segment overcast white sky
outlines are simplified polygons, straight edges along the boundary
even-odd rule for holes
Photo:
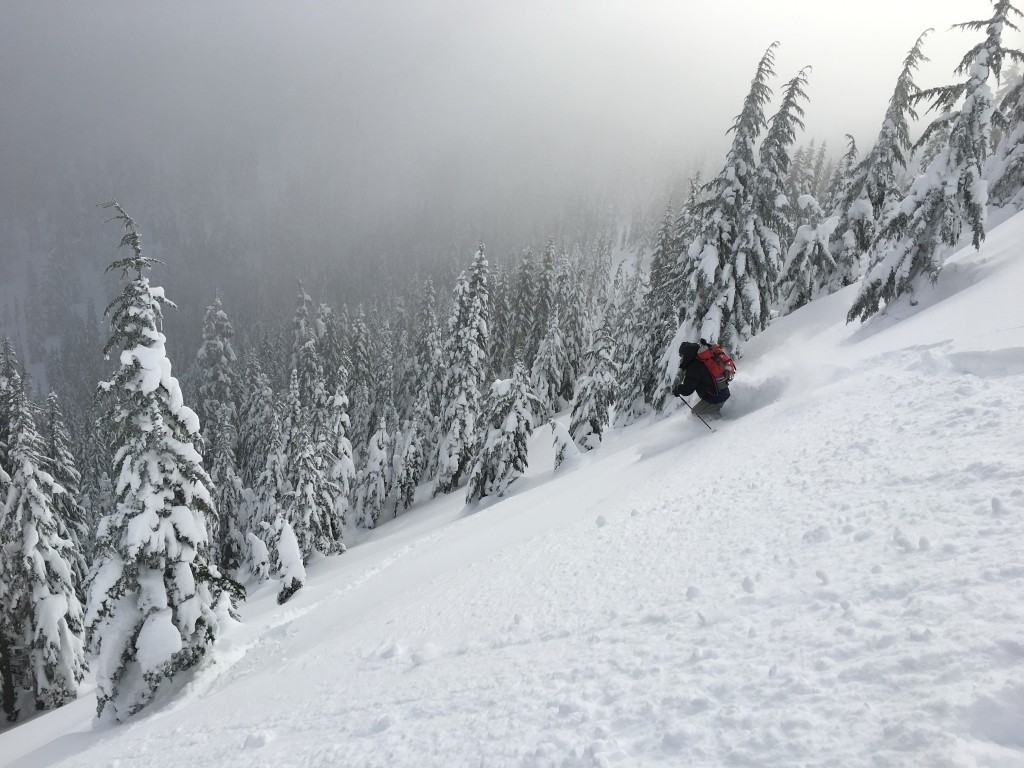
[[[922,29],[935,27],[919,82],[926,87],[951,80],[953,66],[978,35],[947,31],[951,23],[989,15],[989,0],[734,0],[730,2],[646,0],[346,2],[211,0],[69,2],[0,0],[0,91],[3,95],[0,152],[18,161],[18,183],[44,179],[82,156],[100,158],[127,149],[168,167],[197,156],[216,164],[217,146],[249,156],[264,186],[306,178],[345,189],[351,205],[374,210],[429,193],[457,200],[482,194],[513,201],[526,192],[561,194],[572,187],[684,166],[688,158],[705,155],[717,167],[726,129],[737,112],[757,61],[768,44],[779,39],[777,88],[803,65],[811,64],[807,132],[836,145],[850,131],[867,147],[876,132],[902,59]]]

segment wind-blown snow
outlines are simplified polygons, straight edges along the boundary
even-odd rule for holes
[[[504,498],[467,515],[461,492],[431,501],[426,486],[411,511],[369,533],[339,557],[313,560],[305,586],[282,608],[266,584],[242,608],[244,623],[225,632],[207,663],[184,690],[123,727],[94,727],[90,696],[0,735],[0,754],[7,766],[357,766],[1024,766],[1024,286],[1024,214],[993,230],[980,253],[961,251],[946,264],[933,291],[893,302],[867,326],[844,323],[856,286],[786,316],[748,344],[723,419],[713,435],[684,409],[661,421],[608,432],[600,448],[552,473],[552,432],[540,427],[531,442],[531,467]]]

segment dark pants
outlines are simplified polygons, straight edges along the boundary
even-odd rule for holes
[[[698,403],[691,408],[694,415],[702,417],[721,418],[721,410],[723,403],[713,403],[701,398]]]

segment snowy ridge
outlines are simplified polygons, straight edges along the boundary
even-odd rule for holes
[[[39,766],[619,766],[660,765],[1023,766],[1024,758],[1024,305],[1024,215],[995,228],[980,252],[962,251],[950,258],[933,291],[896,301],[866,327],[844,323],[856,285],[782,318],[748,345],[724,419],[713,436],[683,409],[660,421],[610,432],[602,448],[553,474],[550,430],[541,426],[531,443],[530,468],[505,499],[466,509],[462,494],[419,502],[410,512],[370,533],[343,555],[310,563],[307,584],[283,609],[275,601],[276,585],[265,585],[242,607],[243,623],[226,631],[209,662],[186,688],[121,727],[94,726],[91,696],[0,735],[0,763],[11,768]]]

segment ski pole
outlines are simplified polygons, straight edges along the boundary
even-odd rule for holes
[[[714,429],[699,415],[701,414],[696,413],[683,396],[680,395],[678,396],[686,406],[690,409],[692,414],[698,418],[710,431],[714,432]]]

